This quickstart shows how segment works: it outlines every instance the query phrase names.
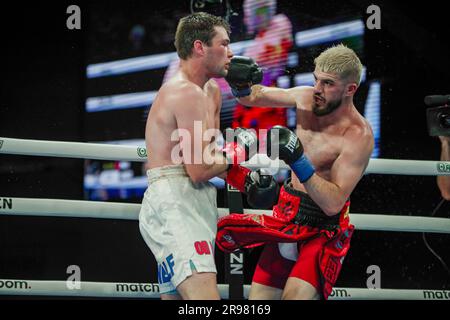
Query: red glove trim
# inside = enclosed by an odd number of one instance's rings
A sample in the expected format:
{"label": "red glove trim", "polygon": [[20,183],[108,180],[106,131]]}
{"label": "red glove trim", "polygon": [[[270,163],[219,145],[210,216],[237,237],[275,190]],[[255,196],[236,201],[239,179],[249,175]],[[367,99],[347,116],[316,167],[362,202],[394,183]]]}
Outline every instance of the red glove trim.
{"label": "red glove trim", "polygon": [[233,165],[230,170],[229,170],[226,178],[226,182],[230,185],[239,190],[240,192],[245,193],[245,181],[247,176],[251,171],[250,169],[243,167],[239,165]]}

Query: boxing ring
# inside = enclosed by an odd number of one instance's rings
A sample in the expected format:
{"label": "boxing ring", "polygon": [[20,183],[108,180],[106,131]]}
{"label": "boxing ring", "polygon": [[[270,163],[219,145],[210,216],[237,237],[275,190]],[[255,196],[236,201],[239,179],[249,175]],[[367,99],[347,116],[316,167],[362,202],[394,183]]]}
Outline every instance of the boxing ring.
{"label": "boxing ring", "polygon": [[[125,298],[143,298],[156,299],[160,297],[158,284],[144,283],[79,282],[75,287],[71,281],[41,281],[18,279],[0,279],[0,295],[17,296],[59,296]],[[0,215],[25,216],[64,217],[129,220],[138,220],[140,204],[101,202],[93,201],[25,198],[15,198],[0,196],[3,203],[0,207]],[[0,154],[7,154],[33,156],[61,157],[102,160],[147,162],[146,148],[140,147],[87,143],[18,139],[0,137]],[[356,230],[367,231],[416,232],[450,234],[450,218],[443,218],[412,216],[402,216],[394,214],[375,214],[351,213],[351,221]],[[333,288],[329,300],[450,300],[450,291],[446,290],[377,289],[357,288]],[[450,175],[450,162],[409,160],[379,159],[371,159],[365,173],[384,174],[433,176],[440,175]],[[275,167],[290,169],[282,162],[276,162],[262,158],[242,164],[248,168]],[[219,291],[223,299],[229,298],[229,284],[219,284]],[[246,209],[243,213],[271,214],[270,210],[260,210]],[[244,298],[248,298],[250,285],[243,285]],[[228,208],[219,208],[220,217],[228,214]]]}

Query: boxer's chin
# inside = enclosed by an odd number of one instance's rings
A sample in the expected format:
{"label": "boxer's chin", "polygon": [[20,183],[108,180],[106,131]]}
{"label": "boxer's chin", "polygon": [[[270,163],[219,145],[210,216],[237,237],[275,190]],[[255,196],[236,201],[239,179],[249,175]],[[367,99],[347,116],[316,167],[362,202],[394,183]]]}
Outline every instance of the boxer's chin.
{"label": "boxer's chin", "polygon": [[223,69],[219,70],[218,75],[218,77],[226,77],[228,73],[228,70],[224,67]]}
{"label": "boxer's chin", "polygon": [[321,101],[315,102],[313,104],[313,113],[317,116],[324,116],[329,114],[338,109],[342,102],[342,100],[337,100],[339,101],[326,102],[326,103]]}
{"label": "boxer's chin", "polygon": [[313,110],[314,114],[319,115],[323,113],[327,108],[327,104],[323,103],[319,103],[315,102],[313,104]]}

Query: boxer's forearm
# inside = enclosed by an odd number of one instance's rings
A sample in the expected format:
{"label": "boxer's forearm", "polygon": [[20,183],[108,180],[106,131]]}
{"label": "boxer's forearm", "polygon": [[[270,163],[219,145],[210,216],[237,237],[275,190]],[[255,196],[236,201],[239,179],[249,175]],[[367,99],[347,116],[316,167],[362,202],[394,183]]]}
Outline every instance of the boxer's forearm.
{"label": "boxer's forearm", "polygon": [[286,90],[274,87],[268,87],[260,85],[253,85],[251,88],[251,94],[248,96],[239,98],[238,101],[243,105],[249,106],[266,107],[286,107],[284,108],[295,106],[295,100],[288,94],[287,94]]}
{"label": "boxer's forearm", "polygon": [[308,194],[312,199],[327,215],[331,216],[339,213],[342,208],[346,202],[347,198],[336,184],[325,180],[316,174],[314,174],[310,179],[303,184]]}
{"label": "boxer's forearm", "polygon": [[441,161],[450,161],[450,141],[445,140],[441,142]]}
{"label": "boxer's forearm", "polygon": [[201,180],[203,181],[207,181],[215,177],[218,177],[224,179],[226,178],[226,172],[228,168],[228,164],[215,164],[207,167],[203,172]]}
{"label": "boxer's forearm", "polygon": [[[438,186],[440,190],[442,195],[446,200],[450,200],[450,176],[438,176],[437,179]],[[440,160],[443,161],[450,161],[450,141],[446,140],[443,140],[441,144],[441,156]]]}
{"label": "boxer's forearm", "polygon": [[260,97],[261,85],[253,85],[251,88],[252,90],[250,95],[249,96],[237,98],[240,104],[247,106],[254,106],[257,102],[259,95]]}
{"label": "boxer's forearm", "polygon": [[202,182],[207,181],[214,177],[219,176],[223,176],[226,172],[228,168],[225,157],[221,153],[217,153],[209,157],[202,162],[203,163],[186,165],[186,169],[190,177],[193,182]]}

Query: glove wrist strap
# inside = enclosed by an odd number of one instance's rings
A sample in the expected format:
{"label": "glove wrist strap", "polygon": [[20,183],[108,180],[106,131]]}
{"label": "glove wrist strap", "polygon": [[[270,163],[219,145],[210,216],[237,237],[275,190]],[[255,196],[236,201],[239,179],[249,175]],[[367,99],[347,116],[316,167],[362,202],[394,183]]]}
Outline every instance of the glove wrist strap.
{"label": "glove wrist strap", "polygon": [[248,96],[252,93],[250,92],[252,91],[250,87],[246,87],[248,88],[237,89],[235,88],[231,88],[232,92],[232,94],[236,97],[243,97]]}
{"label": "glove wrist strap", "polygon": [[313,174],[315,173],[315,169],[308,158],[303,154],[299,159],[294,162],[290,164],[290,166],[293,171],[299,179],[301,183],[303,183],[310,179]]}
{"label": "glove wrist strap", "polygon": [[233,165],[230,170],[229,170],[225,181],[230,185],[239,190],[240,192],[245,193],[245,187],[246,179],[247,175],[252,171],[250,169],[243,167],[239,165]]}

